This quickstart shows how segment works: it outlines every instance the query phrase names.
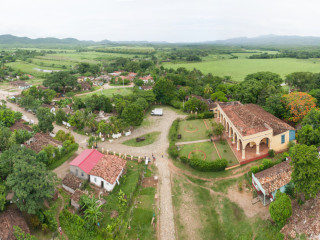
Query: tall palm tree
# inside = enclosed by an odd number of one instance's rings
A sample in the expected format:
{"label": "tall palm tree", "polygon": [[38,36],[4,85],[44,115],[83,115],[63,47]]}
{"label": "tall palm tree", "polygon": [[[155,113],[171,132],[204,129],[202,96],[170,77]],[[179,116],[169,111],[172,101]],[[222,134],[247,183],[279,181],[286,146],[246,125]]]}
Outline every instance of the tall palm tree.
{"label": "tall palm tree", "polygon": [[204,89],[204,93],[207,94],[211,94],[213,91],[212,86],[211,88],[209,84],[207,84]]}

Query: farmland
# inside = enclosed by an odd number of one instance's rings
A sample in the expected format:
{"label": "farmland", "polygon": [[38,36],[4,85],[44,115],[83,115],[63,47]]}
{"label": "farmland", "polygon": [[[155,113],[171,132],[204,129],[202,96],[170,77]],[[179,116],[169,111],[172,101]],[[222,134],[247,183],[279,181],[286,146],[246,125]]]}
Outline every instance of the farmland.
{"label": "farmland", "polygon": [[223,77],[224,76],[231,76],[231,79],[235,81],[241,81],[249,74],[261,71],[269,71],[274,72],[279,74],[283,77],[289,73],[301,71],[320,72],[320,59],[301,59],[289,58],[267,59],[248,59],[247,57],[253,54],[248,53],[234,53],[233,55],[239,57],[236,59],[230,59],[230,56],[226,55],[209,55],[208,57],[204,57],[202,62],[188,63],[170,63],[163,63],[163,66],[167,68],[172,68],[176,69],[182,67],[186,68],[188,70],[198,69],[206,74],[211,73],[214,75]]}

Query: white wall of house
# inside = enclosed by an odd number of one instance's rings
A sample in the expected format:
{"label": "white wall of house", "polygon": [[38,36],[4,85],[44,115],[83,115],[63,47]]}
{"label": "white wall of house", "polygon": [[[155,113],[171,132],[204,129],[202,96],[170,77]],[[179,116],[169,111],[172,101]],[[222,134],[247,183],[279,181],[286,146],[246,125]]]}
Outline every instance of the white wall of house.
{"label": "white wall of house", "polygon": [[91,175],[90,176],[90,182],[94,184],[99,187],[101,187],[101,182],[103,182],[103,188],[110,192],[111,192],[117,183],[119,184],[119,179],[122,174],[123,170],[124,169],[122,169],[116,180],[114,184],[112,184],[108,182],[102,178],[97,176]]}
{"label": "white wall of house", "polygon": [[76,166],[72,166],[71,164],[70,168],[70,172],[72,172],[76,177],[87,180],[89,177],[89,175],[83,171],[83,170]]}
{"label": "white wall of house", "polygon": [[76,191],[71,188],[63,184],[62,183],[62,187],[67,191],[71,193],[74,193]]}

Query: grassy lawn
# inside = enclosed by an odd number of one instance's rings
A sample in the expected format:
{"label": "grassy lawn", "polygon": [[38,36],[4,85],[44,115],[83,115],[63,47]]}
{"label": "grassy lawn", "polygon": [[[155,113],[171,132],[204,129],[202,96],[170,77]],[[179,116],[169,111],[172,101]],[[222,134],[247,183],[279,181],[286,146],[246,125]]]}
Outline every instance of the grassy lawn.
{"label": "grassy lawn", "polygon": [[229,145],[226,140],[221,140],[219,141],[215,141],[216,146],[222,158],[226,159],[228,162],[228,166],[230,166],[234,165],[239,164],[238,160],[237,159]]}
{"label": "grassy lawn", "polygon": [[136,138],[134,138],[124,141],[122,144],[129,146],[138,147],[145,146],[154,143],[158,138],[161,132],[155,131],[157,132],[151,132],[147,134],[138,137],[140,138],[145,136],[145,140],[140,142],[136,142]]}
{"label": "grassy lawn", "polygon": [[207,130],[203,120],[183,120],[185,121],[180,121],[179,125],[178,134],[182,134],[182,138],[177,140],[177,142],[182,142],[200,140],[207,139],[209,138],[206,133]]}
{"label": "grassy lawn", "polygon": [[83,95],[79,96],[80,98],[84,98],[90,96],[94,94],[100,95],[102,94],[107,96],[108,97],[112,97],[113,95],[117,95],[117,94],[125,96],[128,95],[132,94],[132,88],[114,88],[110,89],[106,89],[92,93],[90,93]]}
{"label": "grassy lawn", "polygon": [[[173,186],[172,191],[174,210],[174,215],[177,231],[178,239],[220,239],[218,240],[231,239],[257,239],[266,240],[264,239],[276,240],[281,239],[278,233],[279,229],[270,224],[268,220],[263,220],[258,216],[249,219],[245,214],[243,209],[226,197],[221,195],[211,194],[208,190],[192,184],[188,183],[184,177],[178,176],[173,177]],[[233,179],[230,184],[221,187],[226,189],[235,183]],[[189,217],[192,217],[191,222]]]}
{"label": "grassy lawn", "polygon": [[193,154],[194,157],[199,157],[197,158],[203,159],[204,156],[202,152],[201,154],[201,151],[205,152],[207,161],[213,161],[217,159],[219,159],[219,157],[212,143],[210,142],[202,142],[204,143],[199,143],[184,145],[180,146],[180,156],[183,156],[188,157],[189,153],[192,151],[196,150]]}
{"label": "grassy lawn", "polygon": [[216,55],[210,55],[204,58],[202,62],[192,63],[163,63],[164,67],[177,69],[178,68],[183,67],[189,70],[198,69],[206,74],[211,73],[218,76],[231,76],[232,80],[238,81],[242,81],[246,75],[257,72],[262,71],[269,71],[274,72],[279,74],[283,77],[289,73],[302,71],[319,72],[320,64],[320,59],[299,59],[289,58],[267,59],[249,59],[245,57],[253,54],[244,53],[244,54],[238,53],[240,54],[234,54],[240,56],[238,59],[229,59],[229,57],[222,58]]}

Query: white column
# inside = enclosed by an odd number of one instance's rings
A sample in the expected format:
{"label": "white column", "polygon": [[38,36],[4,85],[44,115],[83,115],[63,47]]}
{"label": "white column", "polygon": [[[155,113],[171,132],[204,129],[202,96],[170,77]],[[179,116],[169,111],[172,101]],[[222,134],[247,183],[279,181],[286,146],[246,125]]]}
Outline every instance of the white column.
{"label": "white column", "polygon": [[234,131],[233,135],[232,144],[236,143],[235,142],[235,137],[236,135]]}
{"label": "white column", "polygon": [[241,150],[240,149],[240,141],[241,140],[237,139],[237,151]]}
{"label": "white column", "polygon": [[259,150],[260,144],[256,144],[256,154],[259,155],[260,155],[260,151]]}
{"label": "white column", "polygon": [[242,149],[242,159],[245,159],[245,149]]}
{"label": "white column", "polygon": [[229,124],[229,138],[231,138],[231,126]]}

